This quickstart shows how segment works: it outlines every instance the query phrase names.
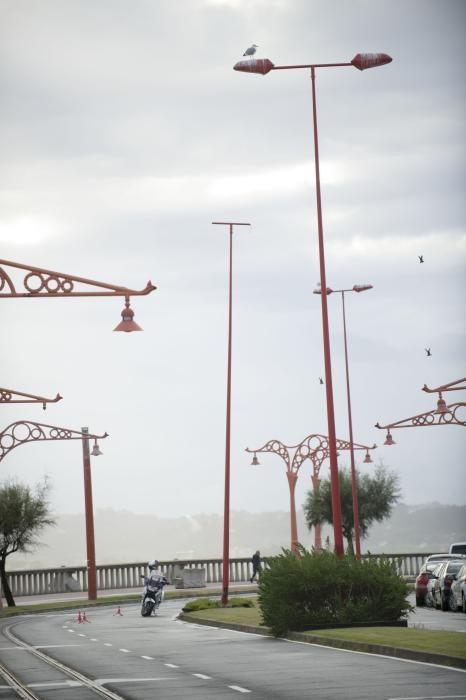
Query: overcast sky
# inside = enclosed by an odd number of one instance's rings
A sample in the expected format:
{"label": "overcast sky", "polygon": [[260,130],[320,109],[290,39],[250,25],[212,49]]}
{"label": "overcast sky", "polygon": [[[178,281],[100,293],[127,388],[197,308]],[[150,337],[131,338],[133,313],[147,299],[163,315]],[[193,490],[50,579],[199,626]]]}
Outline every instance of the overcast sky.
{"label": "overcast sky", "polygon": [[[393,63],[364,73],[352,68],[323,69],[316,73],[327,281],[334,289],[370,282],[375,289],[346,297],[355,441],[380,445],[375,457],[399,474],[404,502],[466,504],[464,428],[453,426],[392,431],[397,446],[383,447],[384,433],[374,427],[433,409],[437,398],[420,390],[465,377],[465,78],[465,1],[209,0],[0,0],[1,141],[0,258],[139,289],[150,279],[159,288],[149,296],[131,299],[142,333],[113,333],[123,305],[123,299],[0,299],[2,323],[0,387],[49,396],[60,392],[65,399],[44,411],[37,405],[2,406],[2,427],[21,418],[111,435],[101,445],[104,455],[93,461],[94,505],[169,516],[223,511],[228,297],[228,234],[214,220],[251,222],[234,234],[234,302],[231,508],[239,511],[287,510],[289,504],[284,465],[277,456],[266,455],[255,469],[244,451],[274,438],[293,445],[310,433],[327,433],[320,299],[311,293],[319,280],[312,134],[311,87],[308,70],[272,72],[265,77],[234,72],[232,67],[254,41],[259,55],[280,64],[346,62],[359,52],[387,52]],[[0,463],[0,476],[34,484],[47,473],[53,482],[52,507],[59,513],[83,511],[82,455],[79,441],[18,446]],[[340,297],[329,297],[337,436],[348,439]],[[304,463],[298,480],[297,501],[300,508],[310,484],[310,463]],[[460,393],[446,395],[447,401],[464,400]]]}

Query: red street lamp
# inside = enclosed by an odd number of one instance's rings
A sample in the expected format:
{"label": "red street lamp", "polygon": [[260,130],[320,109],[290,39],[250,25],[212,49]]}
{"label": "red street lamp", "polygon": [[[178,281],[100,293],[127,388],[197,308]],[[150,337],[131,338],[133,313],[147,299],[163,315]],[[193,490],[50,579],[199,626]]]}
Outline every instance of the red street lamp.
{"label": "red street lamp", "polygon": [[[349,428],[350,450],[351,475],[352,487],[353,514],[355,545],[355,554],[357,559],[361,558],[361,541],[357,487],[357,483],[353,443],[353,433],[351,403],[350,390],[349,369],[346,326],[345,305],[345,293],[350,292],[355,292],[359,293],[374,288],[369,284],[364,284],[360,285],[354,285],[349,289],[344,289],[334,290],[330,288],[325,289],[327,295],[337,292],[341,294],[342,304],[343,323],[346,379],[348,419]],[[363,463],[369,463],[372,461],[368,452]],[[321,288],[314,290],[313,294],[322,294]]]}
{"label": "red street lamp", "polygon": [[40,396],[21,392],[4,388],[0,388],[0,403],[16,404],[17,403],[42,403],[43,410],[46,410],[46,403],[54,403],[60,401],[63,397],[57,393],[56,397],[52,399]]}
{"label": "red street lamp", "polygon": [[[310,434],[297,445],[287,445],[276,439],[268,441],[263,447],[252,449],[246,448],[246,452],[253,453],[251,465],[258,466],[257,452],[265,453],[271,452],[280,456],[286,465],[286,474],[289,488],[290,508],[291,551],[297,553],[298,548],[297,519],[296,515],[295,490],[299,470],[304,461],[311,460],[313,466],[313,470],[311,478],[314,491],[318,492],[320,485],[320,480],[319,476],[320,468],[324,460],[329,457],[329,440],[327,436],[316,434]],[[351,446],[357,450],[366,450],[365,462],[372,461],[369,454],[369,450],[377,448],[375,444],[371,447],[343,440],[337,439],[337,449],[342,450],[348,450]],[[315,549],[321,549],[320,523],[315,528]]]}
{"label": "red street lamp", "polygon": [[88,587],[88,600],[97,600],[97,590],[94,527],[91,472],[89,445],[89,438],[94,438],[94,447],[92,451],[93,456],[101,455],[97,440],[108,437],[107,433],[100,435],[90,434],[87,428],[82,428],[81,432],[66,428],[28,421],[18,421],[11,424],[0,433],[0,462],[13,449],[28,442],[37,441],[81,440],[83,448],[83,464],[86,531]]}
{"label": "red street lamp", "polygon": [[409,417],[386,425],[380,425],[378,422],[375,427],[388,430],[384,444],[389,445],[396,444],[391,435],[390,429],[434,426],[443,425],[458,425],[466,427],[466,420],[464,420],[464,414],[465,402],[458,402],[447,405],[442,396],[442,392],[453,391],[466,390],[466,377],[431,389],[424,384],[422,390],[427,393],[439,393],[436,409]]}
{"label": "red street lamp", "polygon": [[[311,68],[313,115],[314,152],[318,233],[320,276],[320,283],[322,290],[327,288],[326,281],[320,179],[315,81],[315,68],[352,66],[360,70],[384,65],[392,61],[391,57],[383,53],[371,53],[369,54],[357,54],[351,62],[335,63],[276,66],[268,59],[253,59],[241,61],[235,64],[234,70],[265,75],[273,70],[284,70],[306,68]],[[330,453],[330,462],[335,548],[337,555],[342,556],[344,552],[339,481],[338,471],[331,363],[327,300],[326,295],[322,293],[321,298],[324,354],[328,430]]]}
{"label": "red street lamp", "polygon": [[[157,288],[149,281],[143,290],[135,290],[123,287],[50,270],[0,259],[0,298],[86,297],[115,296],[125,297],[125,307],[122,312],[122,320],[113,330],[127,332],[143,330],[133,321],[134,313],[130,307],[130,296],[147,295]],[[5,268],[18,269],[28,271],[22,282],[25,292],[17,291],[14,283],[10,275]],[[107,291],[85,291],[88,286],[96,287]],[[85,289],[80,289],[83,284]]]}
{"label": "red street lamp", "polygon": [[213,225],[225,225],[229,227],[229,299],[228,332],[228,341],[227,384],[226,423],[225,466],[224,505],[223,559],[222,570],[222,605],[224,606],[228,604],[229,582],[229,541],[230,497],[230,460],[231,452],[230,447],[231,425],[231,370],[232,348],[232,256],[233,226],[250,226],[250,223],[227,222],[212,222]]}

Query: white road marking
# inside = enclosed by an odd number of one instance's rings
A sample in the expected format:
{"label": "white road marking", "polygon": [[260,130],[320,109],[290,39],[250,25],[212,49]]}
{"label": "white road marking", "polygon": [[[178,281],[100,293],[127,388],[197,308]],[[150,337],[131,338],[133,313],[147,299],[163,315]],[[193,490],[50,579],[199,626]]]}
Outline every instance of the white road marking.
{"label": "white road marking", "polygon": [[143,656],[145,655],[141,656],[141,658],[148,660],[154,660],[153,657],[147,656]]}
{"label": "white road marking", "polygon": [[82,646],[79,644],[58,644],[54,645],[35,645],[29,648],[36,649],[59,648],[75,647]]}
{"label": "white road marking", "polygon": [[122,652],[126,653],[130,653],[130,650],[124,648],[120,648],[122,649],[118,649]]}
{"label": "white road marking", "polygon": [[27,685],[30,688],[34,688],[57,687],[82,687],[83,683],[79,681],[65,680],[66,681],[48,682],[32,683]]}
{"label": "white road marking", "polygon": [[90,638],[90,641],[96,642],[99,640],[96,638]]}
{"label": "white road marking", "polygon": [[94,681],[96,685],[100,685],[102,686],[109,683],[124,683],[143,682],[160,681],[175,680],[175,677],[154,677],[132,678],[120,678],[107,678],[97,679]]}
{"label": "white road marking", "polygon": [[237,691],[241,693],[251,693],[252,691],[248,689],[244,688],[240,686],[230,685],[231,686],[227,686],[231,689]]}
{"label": "white road marking", "polygon": [[82,633],[78,633],[78,636],[85,637],[88,635]]}
{"label": "white road marking", "polygon": [[104,643],[104,646],[110,647],[114,646],[110,643]]}
{"label": "white road marking", "polygon": [[443,696],[426,696],[406,697],[388,698],[388,700],[445,700],[462,699],[466,698],[466,695],[450,695],[446,696],[442,695]]}
{"label": "white road marking", "polygon": [[73,633],[74,633],[74,630],[72,629],[68,629],[68,632]]}
{"label": "white road marking", "polygon": [[168,663],[164,663],[165,666],[171,668],[179,668],[179,666],[174,664]]}
{"label": "white road marking", "polygon": [[201,679],[211,679],[213,678],[209,676],[204,674],[198,673],[193,673],[192,675]]}

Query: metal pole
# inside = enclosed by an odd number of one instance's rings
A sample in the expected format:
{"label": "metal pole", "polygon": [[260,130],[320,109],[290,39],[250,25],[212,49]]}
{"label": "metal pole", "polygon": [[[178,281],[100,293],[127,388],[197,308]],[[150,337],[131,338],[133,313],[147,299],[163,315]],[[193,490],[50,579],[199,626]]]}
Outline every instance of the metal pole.
{"label": "metal pole", "polygon": [[[97,600],[97,594],[95,547],[93,508],[90,454],[89,445],[89,439],[87,436],[82,438],[83,454],[84,488],[85,508],[86,533],[87,555],[88,591],[88,600]],[[82,433],[87,434],[89,431],[87,427],[82,427]]]}
{"label": "metal pole", "polygon": [[354,452],[352,418],[351,405],[348,356],[347,341],[345,306],[345,292],[341,290],[343,317],[344,341],[346,376],[347,398],[349,431],[351,474],[353,511],[355,550],[356,558],[361,559],[360,533],[359,514],[358,504],[357,481]]}
{"label": "metal pole", "polygon": [[232,347],[232,249],[233,225],[229,224],[229,311],[228,334],[228,357],[227,380],[226,430],[225,465],[224,506],[224,527],[223,550],[222,583],[222,605],[228,604],[229,582],[229,527],[230,505],[230,457],[231,411],[231,369]]}
{"label": "metal pole", "polygon": [[287,477],[289,486],[290,498],[290,520],[291,542],[291,550],[296,554],[298,549],[297,516],[296,516],[295,493],[295,489],[298,476],[295,472],[287,471]]}
{"label": "metal pole", "polygon": [[335,551],[338,556],[343,556],[344,552],[342,528],[341,505],[338,469],[332,379],[330,345],[327,302],[324,245],[321,202],[320,177],[318,142],[316,97],[315,86],[315,69],[313,65],[311,68],[313,115],[314,151],[318,232],[321,294],[322,317],[326,394],[330,466],[333,522]]}

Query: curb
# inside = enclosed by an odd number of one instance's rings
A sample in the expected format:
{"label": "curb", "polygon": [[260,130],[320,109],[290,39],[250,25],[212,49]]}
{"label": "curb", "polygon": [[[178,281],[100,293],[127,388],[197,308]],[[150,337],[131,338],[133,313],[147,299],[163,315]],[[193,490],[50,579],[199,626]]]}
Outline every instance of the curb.
{"label": "curb", "polygon": [[319,635],[299,632],[291,632],[285,636],[276,638],[267,628],[236,623],[225,623],[198,617],[191,613],[180,613],[177,619],[197,624],[240,631],[283,640],[296,641],[340,649],[380,655],[384,656],[440,665],[466,670],[466,659],[435,653],[418,651],[409,649],[377,644],[371,644],[338,639]]}

